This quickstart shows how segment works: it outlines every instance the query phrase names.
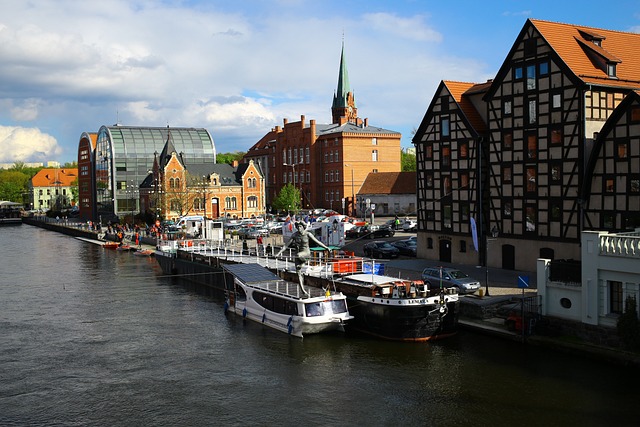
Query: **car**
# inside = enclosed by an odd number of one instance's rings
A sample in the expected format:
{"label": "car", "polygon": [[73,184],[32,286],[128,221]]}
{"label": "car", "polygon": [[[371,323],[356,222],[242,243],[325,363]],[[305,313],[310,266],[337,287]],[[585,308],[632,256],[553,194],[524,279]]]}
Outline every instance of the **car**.
{"label": "car", "polygon": [[402,240],[399,240],[391,243],[398,249],[400,255],[404,255],[416,257],[417,255],[417,245],[416,240],[410,239],[406,239]]}
{"label": "car", "polygon": [[473,293],[480,289],[481,285],[479,281],[472,278],[465,273],[457,269],[448,267],[428,267],[423,270],[422,275],[422,280],[430,286],[439,287],[441,283],[442,286],[448,288],[452,287],[456,288],[459,294],[464,294]]}
{"label": "car", "polygon": [[399,254],[399,250],[388,242],[384,241],[375,241],[367,243],[363,246],[364,255],[369,257],[376,258],[397,258]]}
{"label": "car", "polygon": [[392,237],[395,235],[395,231],[391,228],[385,225],[379,226],[363,225],[365,226],[357,226],[350,229],[345,232],[345,236],[348,238],[356,238],[367,237],[372,239],[382,237]]}
{"label": "car", "polygon": [[408,219],[406,220],[405,220],[402,226],[403,231],[407,232],[416,231],[417,227],[417,221],[409,219]]}

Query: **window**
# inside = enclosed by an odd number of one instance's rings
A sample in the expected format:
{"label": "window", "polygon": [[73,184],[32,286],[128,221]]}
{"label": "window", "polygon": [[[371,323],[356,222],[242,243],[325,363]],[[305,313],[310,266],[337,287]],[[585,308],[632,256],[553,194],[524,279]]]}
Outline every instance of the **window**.
{"label": "window", "polygon": [[528,103],[528,122],[529,124],[533,124],[537,122],[537,105],[536,100],[529,100]]}
{"label": "window", "polygon": [[461,205],[461,220],[466,222],[467,221],[469,220],[469,216],[470,210],[469,204],[465,203]]}
{"label": "window", "polygon": [[536,167],[527,167],[527,181],[526,188],[527,192],[534,193],[537,191],[536,180],[537,182],[537,174]]}
{"label": "window", "polygon": [[200,198],[195,198],[193,202],[193,209],[196,210],[201,210],[203,209],[202,205],[203,206],[202,202]]}
{"label": "window", "polygon": [[614,63],[608,63],[607,66],[607,73],[608,77],[615,78],[616,78],[616,64]]}
{"label": "window", "polygon": [[443,195],[446,196],[450,194],[451,192],[451,177],[449,176],[444,176],[443,179]]}
{"label": "window", "polygon": [[334,157],[335,162],[339,162],[339,151],[337,150],[335,150]]}
{"label": "window", "polygon": [[535,90],[536,88],[536,66],[534,65],[530,65],[526,67],[527,79],[527,89],[530,90]]}
{"label": "window", "polygon": [[452,227],[452,209],[451,205],[444,205],[443,208],[443,227],[447,229],[451,229]]}
{"label": "window", "polygon": [[433,157],[433,146],[430,144],[425,146],[425,158],[428,159],[432,159]]}
{"label": "window", "polygon": [[372,161],[374,161],[374,162],[378,161],[378,150],[372,150]]}
{"label": "window", "polygon": [[602,214],[602,228],[610,230],[613,230],[615,226],[615,214],[610,212],[606,212]]}
{"label": "window", "polygon": [[530,57],[535,55],[536,53],[537,46],[537,42],[535,38],[530,38],[524,41],[524,52],[526,57]]}
{"label": "window", "polygon": [[629,187],[630,185],[629,192],[632,193],[640,193],[640,179],[638,176],[634,176],[629,179]]}
{"label": "window", "polygon": [[509,164],[508,166],[503,166],[502,171],[502,175],[503,183],[511,183],[512,181],[512,168]]}
{"label": "window", "polygon": [[459,151],[459,156],[461,159],[465,159],[468,158],[468,144],[467,142],[463,142],[460,144]]}
{"label": "window", "polygon": [[552,96],[552,107],[553,109],[557,109],[561,108],[562,101],[561,94],[559,93],[554,93]]}
{"label": "window", "polygon": [[523,78],[523,68],[520,66],[516,67],[515,67],[513,71],[513,77],[515,80],[519,80]]}
{"label": "window", "polygon": [[503,104],[503,111],[504,115],[511,115],[512,111],[512,101],[510,100],[505,100]]}
{"label": "window", "polygon": [[609,301],[610,299],[609,309],[610,313],[617,314],[622,314],[623,310],[623,289],[622,282],[618,281],[607,281],[608,286],[609,290]]}
{"label": "window", "polygon": [[526,222],[525,226],[525,230],[528,232],[535,232],[536,230],[537,220],[537,216],[536,207],[534,206],[527,206],[525,212],[525,222]]}
{"label": "window", "polygon": [[309,164],[310,160],[310,156],[309,147],[305,147],[305,153],[306,163]]}
{"label": "window", "polygon": [[247,206],[250,208],[257,208],[258,206],[257,200],[258,202],[258,200],[256,196],[249,196],[247,199]]}
{"label": "window", "polygon": [[460,252],[465,253],[466,251],[466,241],[464,240],[460,240]]}
{"label": "window", "polygon": [[640,122],[640,107],[632,107],[630,113],[630,121],[635,122]]}
{"label": "window", "polygon": [[551,164],[550,169],[550,179],[552,183],[560,183],[561,181],[561,164],[557,163],[555,164]]}
{"label": "window", "polygon": [[442,166],[448,167],[451,166],[451,151],[450,147],[446,146],[442,148]]}
{"label": "window", "polygon": [[526,158],[530,160],[533,160],[537,158],[537,138],[535,134],[529,134],[527,137],[527,153]]}
{"label": "window", "polygon": [[374,137],[372,139],[372,145],[378,145],[377,139],[378,138]]}
{"label": "window", "polygon": [[332,163],[333,163],[334,159],[333,158],[333,151],[330,151],[329,154],[329,162]]}
{"label": "window", "polygon": [[429,173],[425,175],[426,188],[433,188],[433,174]]}
{"label": "window", "polygon": [[503,205],[503,214],[504,218],[511,218],[512,216],[512,205],[511,201],[505,201]]}
{"label": "window", "polygon": [[615,193],[615,177],[611,176],[606,176],[604,179],[604,192],[607,193]]}
{"label": "window", "polygon": [[618,159],[626,159],[627,157],[627,145],[626,141],[622,142],[618,142],[616,145],[616,155]]}
{"label": "window", "polygon": [[556,200],[555,201],[551,201],[550,206],[550,217],[551,221],[556,222],[560,221],[561,219],[562,213],[561,202]]}
{"label": "window", "polygon": [[549,62],[548,62],[544,61],[546,62],[541,62],[539,65],[539,73],[542,77],[542,75],[547,75],[549,72]]}
{"label": "window", "polygon": [[513,143],[513,137],[512,133],[508,132],[503,135],[502,146],[503,144],[503,149],[512,149]]}
{"label": "window", "polygon": [[469,173],[467,172],[462,172],[460,173],[460,177],[459,188],[462,189],[468,189],[469,183]]}
{"label": "window", "polygon": [[329,182],[329,176],[328,172],[325,172],[324,181],[325,182]]}
{"label": "window", "polygon": [[550,132],[551,136],[550,143],[553,145],[558,145],[562,144],[562,129],[559,127],[553,127]]}
{"label": "window", "polygon": [[441,137],[446,138],[450,137],[450,122],[448,117],[442,117],[441,120]]}

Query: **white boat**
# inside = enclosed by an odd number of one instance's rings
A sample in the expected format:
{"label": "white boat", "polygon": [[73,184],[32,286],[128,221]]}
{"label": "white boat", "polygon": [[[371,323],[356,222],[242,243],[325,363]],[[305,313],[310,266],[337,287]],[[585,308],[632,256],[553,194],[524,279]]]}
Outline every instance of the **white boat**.
{"label": "white boat", "polygon": [[316,288],[308,288],[309,296],[302,292],[298,283],[290,282],[282,279],[267,269],[257,264],[224,264],[223,268],[233,279],[225,283],[225,310],[275,329],[301,338],[305,335],[330,331],[344,331],[344,323],[353,318],[348,312],[346,296],[339,292],[324,291]]}

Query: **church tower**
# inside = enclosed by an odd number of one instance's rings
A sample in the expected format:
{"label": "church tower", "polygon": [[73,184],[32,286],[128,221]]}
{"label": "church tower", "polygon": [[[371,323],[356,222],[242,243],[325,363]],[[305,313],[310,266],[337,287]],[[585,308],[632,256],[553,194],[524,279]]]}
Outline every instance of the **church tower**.
{"label": "church tower", "polygon": [[333,123],[341,125],[350,122],[357,123],[357,109],[354,96],[351,90],[349,80],[344,52],[344,43],[343,41],[341,56],[339,73],[337,90],[334,94],[332,109],[332,113]]}

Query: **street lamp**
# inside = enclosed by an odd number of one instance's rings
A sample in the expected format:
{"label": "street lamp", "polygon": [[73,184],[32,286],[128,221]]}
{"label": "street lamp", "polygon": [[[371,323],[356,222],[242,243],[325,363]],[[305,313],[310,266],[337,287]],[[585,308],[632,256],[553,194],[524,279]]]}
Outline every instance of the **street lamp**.
{"label": "street lamp", "polygon": [[488,234],[485,234],[486,243],[485,256],[485,264],[486,272],[485,270],[486,275],[485,280],[485,295],[489,297],[489,276],[488,255],[489,243],[497,238],[499,231],[495,225],[494,225],[491,230],[492,239],[489,238]]}
{"label": "street lamp", "polygon": [[351,185],[352,193],[351,202],[353,209],[352,216],[355,217],[356,215],[355,192],[354,194],[354,170],[353,165],[347,164],[343,166],[351,168]]}

